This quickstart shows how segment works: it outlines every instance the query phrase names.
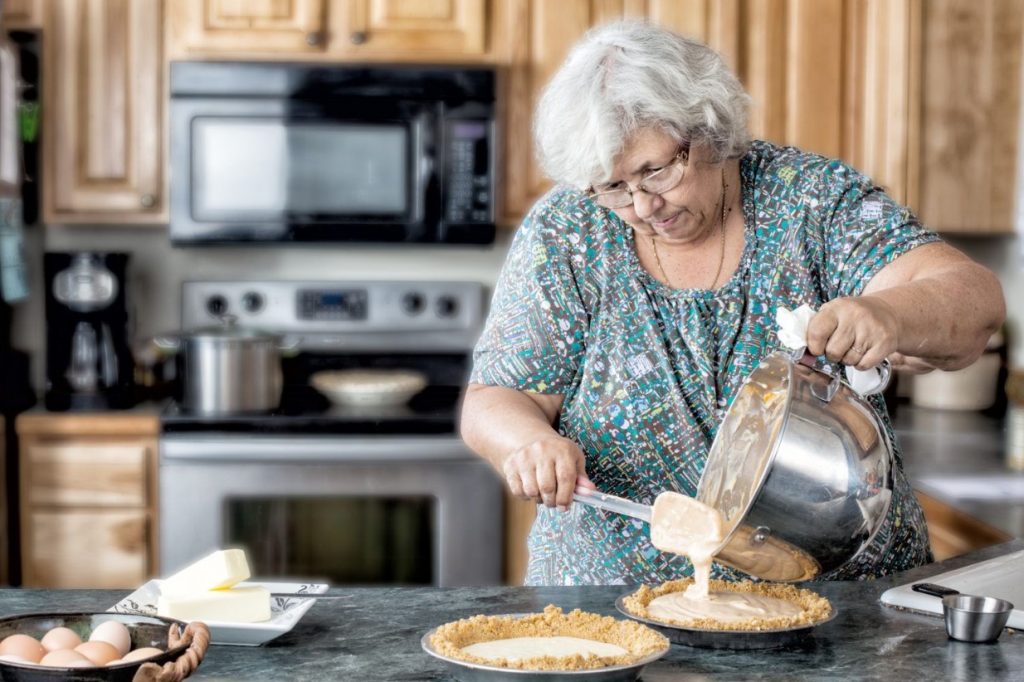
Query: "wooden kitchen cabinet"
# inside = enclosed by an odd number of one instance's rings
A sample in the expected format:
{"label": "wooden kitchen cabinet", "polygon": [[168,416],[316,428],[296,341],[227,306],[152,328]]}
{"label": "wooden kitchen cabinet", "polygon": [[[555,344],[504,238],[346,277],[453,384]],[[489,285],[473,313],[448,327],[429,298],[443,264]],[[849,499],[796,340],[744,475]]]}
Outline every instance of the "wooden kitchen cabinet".
{"label": "wooden kitchen cabinet", "polygon": [[44,0],[4,0],[2,4],[2,25],[5,30],[36,30],[42,28],[42,19],[43,9],[41,4]]}
{"label": "wooden kitchen cabinet", "polygon": [[928,527],[931,547],[936,561],[940,561],[1013,539],[1011,536],[941,501],[917,490],[916,495],[922,507]]}
{"label": "wooden kitchen cabinet", "polygon": [[160,1],[128,2],[121,0],[51,0],[45,4],[43,74],[43,218],[45,223],[167,223],[165,156],[165,94]]}
{"label": "wooden kitchen cabinet", "polygon": [[204,57],[322,59],[357,59],[407,61],[479,61],[488,55],[488,0],[239,0],[181,0],[167,4],[167,38],[169,58],[176,59]]}
{"label": "wooden kitchen cabinet", "polygon": [[914,203],[925,225],[940,231],[1013,234],[1015,224],[1015,200],[1018,184],[1019,131],[1021,108],[1021,48],[1024,31],[1024,4],[1016,0],[929,0],[922,5],[922,66],[920,78],[920,129],[917,152],[919,195]]}
{"label": "wooden kitchen cabinet", "polygon": [[109,414],[35,413],[19,415],[16,426],[19,439],[22,582],[27,587],[70,588],[126,588],[139,586],[154,574],[157,564],[157,499],[156,490],[158,416],[146,413]]}

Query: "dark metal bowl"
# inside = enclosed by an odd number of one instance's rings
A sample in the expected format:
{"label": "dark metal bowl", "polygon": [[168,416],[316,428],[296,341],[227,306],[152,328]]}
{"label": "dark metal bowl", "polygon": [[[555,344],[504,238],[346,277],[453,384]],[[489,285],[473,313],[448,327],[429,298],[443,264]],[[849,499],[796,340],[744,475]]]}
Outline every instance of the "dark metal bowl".
{"label": "dark metal bowl", "polygon": [[86,641],[96,626],[108,621],[118,621],[129,629],[132,649],[143,647],[153,647],[164,649],[165,653],[146,660],[125,663],[108,667],[86,668],[45,667],[8,661],[0,661],[0,681],[51,682],[55,680],[81,682],[105,681],[120,682],[131,682],[136,672],[144,663],[151,662],[161,665],[177,659],[189,646],[184,643],[168,650],[168,636],[170,627],[176,624],[180,635],[187,625],[183,622],[165,618],[105,612],[91,613],[54,613],[18,615],[0,619],[0,640],[12,634],[25,634],[40,640],[50,629],[57,627],[68,627]]}

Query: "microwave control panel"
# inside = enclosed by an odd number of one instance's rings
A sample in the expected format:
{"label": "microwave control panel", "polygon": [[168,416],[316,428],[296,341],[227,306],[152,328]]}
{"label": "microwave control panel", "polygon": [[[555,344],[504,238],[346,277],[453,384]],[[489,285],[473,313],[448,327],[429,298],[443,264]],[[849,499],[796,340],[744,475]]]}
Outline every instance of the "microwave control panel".
{"label": "microwave control panel", "polygon": [[490,123],[483,120],[454,120],[447,123],[447,155],[445,220],[450,223],[490,223],[493,219],[493,205],[490,154]]}

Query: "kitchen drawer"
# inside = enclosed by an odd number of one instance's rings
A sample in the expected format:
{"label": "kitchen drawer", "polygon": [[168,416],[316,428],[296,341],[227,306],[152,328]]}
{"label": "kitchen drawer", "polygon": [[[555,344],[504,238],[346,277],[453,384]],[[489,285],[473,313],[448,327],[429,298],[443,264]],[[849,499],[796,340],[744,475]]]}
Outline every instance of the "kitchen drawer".
{"label": "kitchen drawer", "polygon": [[23,584],[27,587],[72,588],[132,588],[144,583],[148,576],[148,513],[144,510],[60,510],[56,511],[32,511],[24,525],[32,542],[25,547],[23,559]]}
{"label": "kitchen drawer", "polygon": [[131,507],[145,507],[147,503],[149,444],[137,442],[36,442],[26,444],[22,457],[22,470],[25,474],[24,501],[31,505],[106,507],[112,506]]}

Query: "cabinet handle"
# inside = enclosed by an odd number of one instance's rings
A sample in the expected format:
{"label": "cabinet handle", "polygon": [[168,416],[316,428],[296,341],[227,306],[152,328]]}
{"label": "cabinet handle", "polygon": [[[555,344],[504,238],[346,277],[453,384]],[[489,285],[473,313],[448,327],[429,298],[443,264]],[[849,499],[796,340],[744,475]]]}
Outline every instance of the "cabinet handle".
{"label": "cabinet handle", "polygon": [[364,31],[356,31],[350,34],[350,40],[352,44],[359,45],[364,43],[367,39],[367,33]]}
{"label": "cabinet handle", "polygon": [[305,35],[305,43],[310,46],[316,46],[320,44],[322,40],[322,34],[319,32],[313,31],[315,32],[310,32]]}
{"label": "cabinet handle", "polygon": [[153,194],[147,193],[140,196],[140,203],[143,208],[149,208],[153,207],[156,203],[156,196]]}

